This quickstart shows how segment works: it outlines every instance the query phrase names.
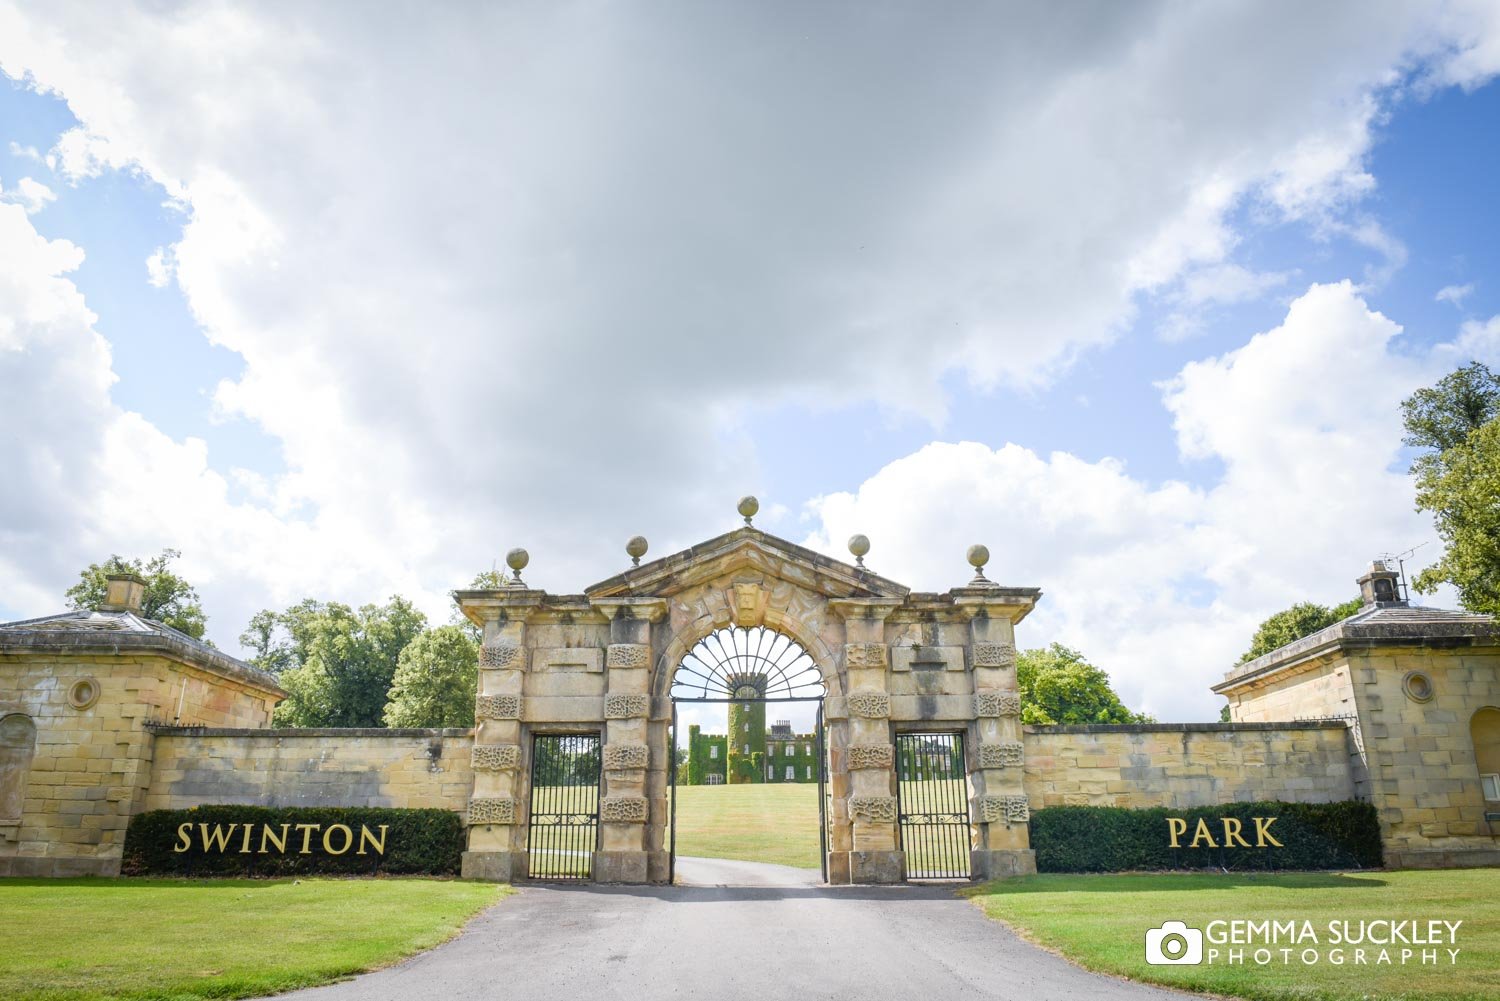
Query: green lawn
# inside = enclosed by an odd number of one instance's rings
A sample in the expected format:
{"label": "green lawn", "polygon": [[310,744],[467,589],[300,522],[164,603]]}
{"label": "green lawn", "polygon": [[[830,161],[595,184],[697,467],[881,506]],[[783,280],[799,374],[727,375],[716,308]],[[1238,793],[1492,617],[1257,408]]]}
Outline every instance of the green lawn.
{"label": "green lawn", "polygon": [[510,891],[492,884],[420,879],[182,880],[148,879],[3,880],[0,890],[0,998],[31,1001],[83,1001],[87,999],[151,999],[242,998],[310,986],[391,963],[450,938],[469,918]]}
{"label": "green lawn", "polygon": [[[1088,968],[1181,988],[1258,999],[1310,1001],[1368,999],[1491,999],[1500,997],[1500,869],[1471,870],[1248,875],[1192,874],[1044,875],[988,884],[969,891],[988,914]],[[1328,953],[1327,922],[1366,919],[1463,919],[1456,938],[1460,953],[1456,965],[1353,965],[1352,946],[1346,946],[1345,965],[1333,965],[1325,958],[1315,965],[1283,965],[1278,951],[1272,965],[1150,966],[1144,960],[1144,932],[1172,919],[1202,930],[1211,919],[1312,920],[1320,935],[1319,950]]]}
{"label": "green lawn", "polygon": [[757,861],[810,869],[820,868],[817,783],[678,786],[676,850],[679,855]]}

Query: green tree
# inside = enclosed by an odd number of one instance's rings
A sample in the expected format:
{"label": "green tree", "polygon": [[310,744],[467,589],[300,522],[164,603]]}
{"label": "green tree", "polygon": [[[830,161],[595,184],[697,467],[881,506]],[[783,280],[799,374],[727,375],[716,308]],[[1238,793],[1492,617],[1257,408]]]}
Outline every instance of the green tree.
{"label": "green tree", "polygon": [[257,614],[243,638],[256,653],[251,662],[279,670],[279,683],[290,695],[275,711],[277,725],[300,727],[383,727],[384,710],[402,650],[426,628],[426,617],[405,599],[395,595],[385,606],[366,605],[356,610],[344,604],[307,599],[281,613],[264,612]]}
{"label": "green tree", "polygon": [[1417,508],[1434,513],[1436,529],[1446,545],[1439,562],[1419,573],[1412,584],[1420,593],[1433,593],[1442,582],[1454,586],[1463,607],[1473,612],[1500,614],[1500,419],[1494,419],[1470,435],[1465,443],[1443,452],[1439,461],[1419,468],[1417,476]]}
{"label": "green tree", "polygon": [[421,633],[401,651],[384,712],[385,724],[392,727],[468,727],[474,725],[479,643],[469,630],[457,625],[446,625]]}
{"label": "green tree", "polygon": [[1362,606],[1361,598],[1355,598],[1332,608],[1311,602],[1301,602],[1274,614],[1262,622],[1253,635],[1250,647],[1240,658],[1238,663],[1244,663],[1318,631],[1356,613]]}
{"label": "green tree", "polygon": [[1154,722],[1151,716],[1130,711],[1121,701],[1111,686],[1107,673],[1086,661],[1081,653],[1054,642],[1050,647],[1022,651],[1018,656],[1017,682],[1022,702],[1022,722],[1032,724],[1093,724]]}
{"label": "green tree", "polygon": [[203,640],[207,620],[201,605],[201,599],[192,585],[170,569],[170,564],[182,555],[177,550],[166,548],[146,562],[138,559],[128,560],[113,554],[101,563],[91,564],[81,572],[79,582],[65,592],[70,608],[77,610],[98,610],[105,600],[107,587],[106,575],[117,573],[136,573],[146,580],[142,603],[142,617],[162,623],[195,639]]}
{"label": "green tree", "polygon": [[1471,435],[1500,416],[1500,379],[1482,363],[1473,362],[1442,378],[1435,386],[1419,389],[1401,403],[1406,445],[1432,450],[1431,459],[1450,449],[1466,444]]}
{"label": "green tree", "polygon": [[1456,587],[1462,607],[1475,612],[1500,613],[1500,378],[1476,361],[1449,374],[1432,387],[1421,389],[1401,404],[1407,444],[1429,450],[1415,458],[1411,469],[1417,485],[1417,509],[1431,512],[1446,548],[1439,562],[1419,573],[1412,585],[1421,593],[1431,593],[1443,582]]}

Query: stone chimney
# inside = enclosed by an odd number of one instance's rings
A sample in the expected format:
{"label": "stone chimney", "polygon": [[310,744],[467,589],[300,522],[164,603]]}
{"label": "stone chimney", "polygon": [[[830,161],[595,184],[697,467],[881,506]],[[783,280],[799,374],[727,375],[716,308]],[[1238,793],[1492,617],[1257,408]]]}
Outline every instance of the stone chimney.
{"label": "stone chimney", "polygon": [[1364,606],[1385,607],[1405,606],[1407,602],[1401,597],[1399,585],[1399,574],[1380,561],[1374,561],[1366,572],[1357,580]]}
{"label": "stone chimney", "polygon": [[100,607],[100,611],[117,612],[128,612],[139,615],[141,611],[145,584],[145,579],[134,573],[114,573],[106,575],[106,597]]}

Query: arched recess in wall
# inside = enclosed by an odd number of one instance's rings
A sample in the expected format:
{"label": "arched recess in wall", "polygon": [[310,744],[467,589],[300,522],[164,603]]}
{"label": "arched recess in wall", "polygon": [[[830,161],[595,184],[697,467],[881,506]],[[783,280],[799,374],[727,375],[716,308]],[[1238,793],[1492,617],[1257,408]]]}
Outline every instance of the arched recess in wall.
{"label": "arched recess in wall", "polygon": [[22,714],[9,714],[0,719],[0,823],[17,823],[21,818],[27,780],[35,750],[36,728],[30,717]]}
{"label": "arched recess in wall", "polygon": [[1484,797],[1487,801],[1500,802],[1500,708],[1486,707],[1477,711],[1471,719],[1470,729],[1477,767],[1480,774]]}

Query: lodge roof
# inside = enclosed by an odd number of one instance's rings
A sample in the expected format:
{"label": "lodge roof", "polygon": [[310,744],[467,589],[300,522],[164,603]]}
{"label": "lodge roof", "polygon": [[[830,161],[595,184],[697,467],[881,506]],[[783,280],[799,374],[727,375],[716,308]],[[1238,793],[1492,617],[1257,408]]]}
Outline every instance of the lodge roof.
{"label": "lodge roof", "polygon": [[1411,646],[1444,647],[1500,645],[1500,623],[1493,616],[1409,605],[1406,601],[1372,602],[1351,616],[1231,669],[1212,691],[1221,694],[1300,666],[1318,657],[1332,652],[1380,646]]}
{"label": "lodge roof", "polygon": [[0,624],[0,653],[118,654],[131,652],[158,653],[183,663],[283,698],[287,695],[272,675],[169,626],[128,611],[104,611],[72,610],[52,615]]}

